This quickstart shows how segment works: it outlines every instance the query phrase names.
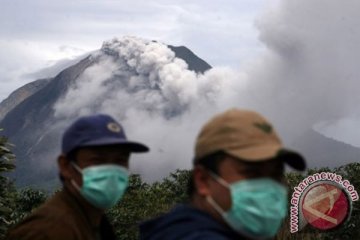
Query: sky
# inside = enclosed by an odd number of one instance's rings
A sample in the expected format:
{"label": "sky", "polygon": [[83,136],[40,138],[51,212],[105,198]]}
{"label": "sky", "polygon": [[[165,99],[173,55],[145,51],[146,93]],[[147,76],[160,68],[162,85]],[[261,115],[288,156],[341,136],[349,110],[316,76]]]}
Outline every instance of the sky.
{"label": "sky", "polygon": [[264,10],[275,4],[277,0],[228,0],[225,5],[221,0],[209,1],[202,0],[196,1],[185,0],[181,1],[169,0],[142,1],[138,0],[127,1],[123,0],[108,1],[80,0],[73,1],[20,0],[0,0],[0,93],[0,101],[7,97],[14,90],[35,78],[48,77],[39,70],[50,66],[63,59],[73,59],[78,56],[100,48],[103,42],[116,37],[135,36],[158,41],[175,46],[184,45],[213,66],[229,66],[237,68],[256,56],[263,50],[264,45],[258,41],[259,33],[255,23],[257,18]]}

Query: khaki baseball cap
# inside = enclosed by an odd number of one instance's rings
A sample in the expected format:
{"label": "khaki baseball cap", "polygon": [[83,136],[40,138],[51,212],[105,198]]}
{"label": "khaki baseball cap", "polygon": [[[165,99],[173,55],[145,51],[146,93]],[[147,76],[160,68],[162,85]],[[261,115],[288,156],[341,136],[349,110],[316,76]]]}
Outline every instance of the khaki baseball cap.
{"label": "khaki baseball cap", "polygon": [[281,159],[295,169],[303,171],[306,167],[306,163],[303,157],[299,154],[293,151],[283,148],[281,141],[271,124],[262,116],[254,111],[235,109],[231,109],[221,114],[217,115],[204,125],[197,138],[195,149],[195,155],[194,164],[204,157],[215,152],[222,151],[244,161],[255,162],[264,161],[276,158]]}

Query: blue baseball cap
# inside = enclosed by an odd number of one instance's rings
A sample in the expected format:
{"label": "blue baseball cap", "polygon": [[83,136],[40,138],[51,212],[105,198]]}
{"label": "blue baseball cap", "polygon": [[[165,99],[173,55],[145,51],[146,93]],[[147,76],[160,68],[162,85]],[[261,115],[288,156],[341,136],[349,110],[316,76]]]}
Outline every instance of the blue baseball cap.
{"label": "blue baseball cap", "polygon": [[150,149],[144,144],[127,140],[127,138],[124,129],[121,124],[114,120],[111,116],[103,114],[95,115],[82,117],[76,120],[65,132],[62,139],[62,153],[66,155],[73,150],[82,147],[98,146],[113,145],[118,145],[125,146],[132,152],[146,152]]}

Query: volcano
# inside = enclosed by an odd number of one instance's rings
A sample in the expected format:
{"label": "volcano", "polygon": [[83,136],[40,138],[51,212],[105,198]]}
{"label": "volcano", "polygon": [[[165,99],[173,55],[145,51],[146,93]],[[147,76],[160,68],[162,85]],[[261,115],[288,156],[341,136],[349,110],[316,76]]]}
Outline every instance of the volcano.
{"label": "volcano", "polygon": [[[101,49],[93,52],[75,64],[59,72],[56,76],[34,81],[16,90],[5,100],[0,105],[0,127],[5,130],[1,133],[8,137],[10,142],[16,146],[13,150],[16,155],[16,170],[12,175],[16,180],[17,186],[39,186],[50,189],[58,178],[57,174],[56,159],[60,151],[61,134],[67,126],[79,116],[100,112],[111,114],[121,122],[125,121],[129,125],[128,119],[136,120],[136,126],[132,125],[130,129],[138,128],[139,136],[150,135],[149,139],[155,139],[160,147],[154,151],[153,159],[148,159],[146,166],[142,165],[139,167],[148,171],[151,165],[156,170],[152,175],[164,176],[168,173],[160,173],[156,161],[162,155],[168,162],[175,161],[191,161],[184,156],[179,156],[170,149],[168,142],[173,141],[178,151],[190,147],[183,144],[194,139],[180,140],[176,134],[177,122],[188,117],[187,113],[194,103],[199,103],[205,112],[212,107],[218,91],[217,79],[206,74],[213,70],[210,65],[184,46],[176,47],[153,41],[132,37],[124,37],[104,42]],[[350,145],[326,137],[316,132],[309,125],[309,129],[293,141],[292,146],[306,157],[310,167],[333,167],[356,161],[360,153],[359,149]],[[149,127],[145,128],[146,123],[155,118],[160,120],[159,129],[153,129]],[[163,129],[161,124],[172,120],[172,128]],[[192,125],[192,119],[188,120],[186,130]],[[161,135],[158,130],[169,131]],[[167,139],[161,136],[171,136]]]}

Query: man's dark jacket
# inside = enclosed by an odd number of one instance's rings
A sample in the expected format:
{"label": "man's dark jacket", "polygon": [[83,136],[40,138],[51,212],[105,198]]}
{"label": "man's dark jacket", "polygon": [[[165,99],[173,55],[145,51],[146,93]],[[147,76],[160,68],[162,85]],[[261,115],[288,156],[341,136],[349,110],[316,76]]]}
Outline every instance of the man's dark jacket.
{"label": "man's dark jacket", "polygon": [[205,212],[188,205],[179,205],[170,212],[158,218],[145,222],[140,225],[140,239],[143,240],[213,240],[226,240],[243,239],[228,227],[214,219],[214,218]]}

